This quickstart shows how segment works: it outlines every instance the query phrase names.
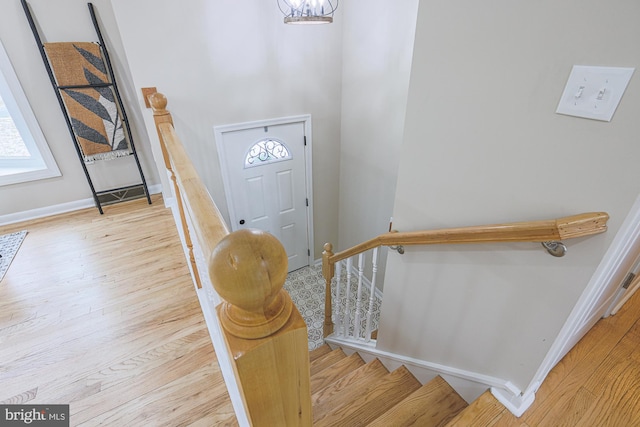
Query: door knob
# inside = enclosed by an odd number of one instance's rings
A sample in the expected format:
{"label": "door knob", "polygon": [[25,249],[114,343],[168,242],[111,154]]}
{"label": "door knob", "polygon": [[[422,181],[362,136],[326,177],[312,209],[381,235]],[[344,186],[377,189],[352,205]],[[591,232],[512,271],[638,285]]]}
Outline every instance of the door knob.
{"label": "door knob", "polygon": [[244,225],[245,223],[245,221],[246,220],[242,219],[239,221],[240,225]]}

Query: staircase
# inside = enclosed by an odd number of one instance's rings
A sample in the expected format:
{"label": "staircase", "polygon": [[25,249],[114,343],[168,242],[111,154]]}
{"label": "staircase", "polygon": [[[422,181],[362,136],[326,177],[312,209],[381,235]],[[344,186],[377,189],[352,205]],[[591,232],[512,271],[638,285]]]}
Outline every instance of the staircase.
{"label": "staircase", "polygon": [[313,426],[374,426],[378,427],[425,426],[458,426],[481,425],[479,422],[491,420],[503,410],[487,390],[479,398],[469,406],[442,377],[438,376],[423,385],[403,366],[390,373],[377,358],[367,364],[356,352],[348,356],[340,349],[333,350],[326,344],[310,352],[311,389],[313,409]]}
{"label": "staircase", "polygon": [[[508,425],[523,425],[487,392],[469,405],[439,376],[423,386],[404,366],[390,373],[378,359],[366,364],[358,354],[347,356],[343,351],[324,346],[308,354],[307,325],[283,287],[287,272],[287,255],[281,243],[269,233],[257,230],[241,230],[231,233],[224,219],[197,173],[175,131],[165,96],[155,92],[150,98],[164,161],[173,185],[174,213],[199,299],[222,372],[240,425],[279,426],[283,425],[392,426],[497,426],[502,412],[509,414]],[[372,263],[368,310],[365,318],[359,318],[364,302],[361,295],[364,273],[365,252],[387,246],[401,253],[403,245],[419,245],[506,242],[543,242],[562,247],[558,240],[592,235],[606,231],[607,213],[596,212],[549,220],[406,232],[390,232],[334,254],[330,242],[324,245],[322,267],[325,284],[325,306],[324,337],[342,332],[341,339],[350,339],[349,325],[365,325],[363,337],[356,327],[354,339],[369,342],[377,337],[371,309],[376,287],[377,261]],[[356,310],[353,322],[346,316],[352,312],[347,303],[344,313],[332,313],[332,284],[335,278],[337,301],[343,297],[340,288],[341,260],[346,262],[347,288],[344,295],[351,296],[350,283],[354,268],[352,257],[358,257]],[[545,245],[554,256],[558,251]]]}

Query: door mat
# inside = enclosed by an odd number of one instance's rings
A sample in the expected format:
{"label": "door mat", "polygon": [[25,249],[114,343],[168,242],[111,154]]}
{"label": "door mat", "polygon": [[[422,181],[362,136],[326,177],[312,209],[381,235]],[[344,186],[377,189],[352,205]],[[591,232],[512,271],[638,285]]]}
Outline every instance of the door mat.
{"label": "door mat", "polygon": [[28,231],[22,231],[3,235],[0,236],[0,281],[2,280],[23,241]]}

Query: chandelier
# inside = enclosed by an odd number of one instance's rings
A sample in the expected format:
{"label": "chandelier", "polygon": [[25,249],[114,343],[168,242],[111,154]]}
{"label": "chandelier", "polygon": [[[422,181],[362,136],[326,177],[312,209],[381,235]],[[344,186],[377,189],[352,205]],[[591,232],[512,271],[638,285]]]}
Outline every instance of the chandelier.
{"label": "chandelier", "polygon": [[291,24],[320,24],[333,22],[333,15],[338,6],[338,0],[277,0],[278,5],[284,16],[284,23]]}

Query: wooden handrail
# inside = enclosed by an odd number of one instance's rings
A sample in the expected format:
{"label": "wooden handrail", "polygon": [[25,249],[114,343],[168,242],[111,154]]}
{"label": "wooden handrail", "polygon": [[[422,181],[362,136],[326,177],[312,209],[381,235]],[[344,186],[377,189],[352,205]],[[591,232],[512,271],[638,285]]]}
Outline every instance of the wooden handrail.
{"label": "wooden handrail", "polygon": [[185,217],[192,219],[193,233],[197,238],[205,259],[209,259],[216,246],[229,232],[227,225],[217,207],[211,198],[178,138],[172,125],[164,122],[157,127],[166,147],[170,160],[171,167],[176,177],[176,183],[182,196],[183,207],[187,210]]}
{"label": "wooden handrail", "polygon": [[[164,163],[172,181],[174,193],[177,200],[182,200],[181,191],[175,171],[172,165],[171,158],[168,151],[168,146],[175,146],[181,144],[176,144],[173,135],[168,135],[173,127],[173,122],[170,113],[166,110],[167,100],[162,94],[154,93],[152,103],[154,114],[154,118],[162,152]],[[197,266],[193,249],[193,245],[186,221],[188,221],[184,211],[184,207],[182,203],[178,203],[179,215],[181,221],[180,225],[182,229],[191,269],[197,288],[202,288],[200,277]],[[220,216],[219,221],[224,222]]]}
{"label": "wooden handrail", "polygon": [[[284,248],[274,236],[258,230],[242,230],[230,233],[226,223],[197,173],[175,131],[171,117],[166,109],[167,101],[163,94],[155,93],[149,97],[166,167],[171,176],[179,217],[176,221],[182,229],[191,269],[197,287],[204,291],[215,290],[223,302],[217,306],[215,313],[209,312],[207,303],[201,305],[218,323],[224,339],[216,338],[220,333],[212,331],[212,340],[217,354],[228,353],[230,366],[227,371],[232,371],[244,408],[241,418],[256,426],[266,425],[310,426],[312,422],[307,327],[302,317],[283,288],[287,273],[287,257]],[[196,252],[205,261],[198,266]]]}
{"label": "wooden handrail", "polygon": [[604,212],[591,212],[556,219],[477,226],[408,232],[388,232],[346,250],[334,254],[329,258],[332,263],[342,260],[379,246],[416,245],[489,243],[504,242],[541,242],[581,237],[601,233],[607,230],[606,224],[609,218],[608,214]]}
{"label": "wooden handrail", "polygon": [[604,212],[591,212],[556,219],[453,228],[407,232],[390,232],[382,234],[374,238],[337,253],[332,252],[333,248],[330,243],[325,243],[323,255],[323,273],[325,280],[325,309],[324,336],[328,336],[333,330],[331,292],[331,281],[334,275],[336,262],[343,260],[380,246],[417,245],[492,243],[503,242],[544,242],[576,238],[606,232],[609,215]]}

